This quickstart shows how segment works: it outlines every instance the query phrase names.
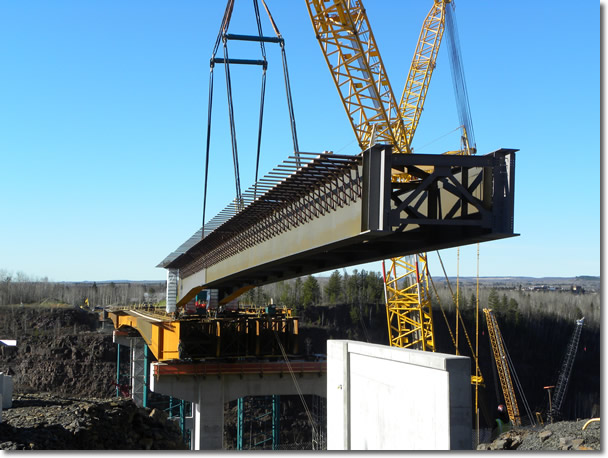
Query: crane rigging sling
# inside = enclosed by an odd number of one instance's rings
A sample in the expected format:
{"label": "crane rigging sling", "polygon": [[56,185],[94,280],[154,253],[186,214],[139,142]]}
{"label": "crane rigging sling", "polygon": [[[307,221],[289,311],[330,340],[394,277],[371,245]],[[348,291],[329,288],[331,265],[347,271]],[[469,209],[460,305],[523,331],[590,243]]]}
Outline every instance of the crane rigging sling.
{"label": "crane rigging sling", "polygon": [[[262,67],[262,75],[255,172],[254,183],[254,200],[257,195],[257,186],[259,166],[266,86],[266,79],[267,61],[265,47],[266,42],[280,43],[282,60],[292,137],[294,151],[299,165],[299,150],[297,138],[296,126],[288,72],[284,41],[264,0],[262,2],[277,37],[264,37],[259,12],[258,0],[253,0],[258,35],[254,36],[227,34],[234,7],[234,0],[228,0],[226,8],[210,60],[210,67],[206,148],[202,224],[201,238],[205,238],[206,203],[207,199],[208,177],[210,150],[211,126],[213,99],[213,88],[214,68],[216,63],[224,63],[225,72],[231,140],[235,181],[235,200],[237,210],[241,210],[243,205],[240,181],[240,175],[232,92],[232,84],[230,72],[230,64],[258,65]],[[262,59],[258,60],[244,59],[231,59],[228,54],[228,48],[227,44],[229,40],[252,41],[259,41]],[[223,58],[216,57],[221,43],[223,43]]]}

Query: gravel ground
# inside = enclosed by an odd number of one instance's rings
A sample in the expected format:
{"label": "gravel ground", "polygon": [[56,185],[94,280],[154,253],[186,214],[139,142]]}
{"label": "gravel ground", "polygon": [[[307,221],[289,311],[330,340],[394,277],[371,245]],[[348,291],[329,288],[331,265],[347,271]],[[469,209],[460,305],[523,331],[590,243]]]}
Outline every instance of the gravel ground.
{"label": "gravel ground", "polygon": [[477,450],[514,450],[523,451],[578,450],[601,450],[600,443],[600,421],[590,423],[584,431],[582,429],[588,419],[570,422],[564,421],[533,428],[516,428],[502,434],[490,444],[480,444]]}
{"label": "gravel ground", "polygon": [[46,393],[27,394],[23,393],[13,393],[13,407],[2,410],[2,423],[0,423],[0,450],[186,450],[177,422],[168,419],[165,413],[156,409],[138,408],[130,399],[120,399],[74,398]]}

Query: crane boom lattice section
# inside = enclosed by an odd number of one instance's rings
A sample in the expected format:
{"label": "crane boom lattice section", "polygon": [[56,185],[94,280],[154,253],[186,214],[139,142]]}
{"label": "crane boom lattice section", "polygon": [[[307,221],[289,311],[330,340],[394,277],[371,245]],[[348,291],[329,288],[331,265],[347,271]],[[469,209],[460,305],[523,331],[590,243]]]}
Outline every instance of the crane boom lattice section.
{"label": "crane boom lattice section", "polygon": [[[412,153],[411,145],[423,108],[445,27],[445,13],[447,5],[452,0],[435,0],[423,24],[401,100],[397,105],[364,8],[360,0],[307,0],[307,5],[317,38],[360,146],[364,149],[382,141],[392,146],[394,153]],[[404,306],[403,298],[411,297],[408,291],[399,292],[398,275],[389,273],[390,286],[386,285],[387,314],[389,318],[390,345],[406,346],[419,345],[414,343],[433,342],[433,321],[424,317],[425,313],[432,317],[430,302]],[[396,167],[392,170],[391,180],[395,183],[406,183],[423,179],[418,173],[411,174],[402,168]],[[406,269],[407,283],[413,285],[419,279],[412,270]],[[392,258],[390,262],[393,267],[407,264],[406,259]],[[427,297],[428,287],[419,283],[416,289],[423,292],[419,297]],[[430,338],[422,335],[412,340],[412,336],[418,334],[423,330],[423,334],[430,333]],[[409,216],[413,216],[419,212],[417,207]],[[420,254],[419,258],[426,259],[426,254]],[[469,152],[468,146],[464,151]]]}
{"label": "crane boom lattice section", "polygon": [[554,398],[550,414],[553,418],[559,415],[564,400],[577,351],[581,335],[584,319],[576,320],[576,326],[569,342],[555,387],[554,394]]}
{"label": "crane boom lattice section", "polygon": [[403,120],[398,106],[398,102],[393,92],[363,5],[359,0],[351,1],[336,0],[329,2],[322,0],[307,0],[308,9],[315,32],[335,84],[338,90],[360,147],[363,151],[376,143],[384,143],[392,145],[396,152],[409,152]]}
{"label": "crane boom lattice section", "polygon": [[514,426],[521,426],[521,418],[509,367],[504,341],[495,317],[491,309],[483,308],[487,323],[488,331],[495,360],[498,374],[506,405],[508,414],[511,421]]}
{"label": "crane boom lattice section", "polygon": [[428,294],[428,273],[426,255],[416,255],[390,259],[390,269],[384,268],[384,272],[387,300],[386,308],[389,338],[389,342],[391,346],[417,349],[425,351],[435,351],[431,302]]}
{"label": "crane boom lattice section", "polygon": [[434,2],[424,22],[403,92],[400,104],[400,111],[405,123],[407,145],[410,146],[418,124],[436,61],[445,27],[445,1]]}

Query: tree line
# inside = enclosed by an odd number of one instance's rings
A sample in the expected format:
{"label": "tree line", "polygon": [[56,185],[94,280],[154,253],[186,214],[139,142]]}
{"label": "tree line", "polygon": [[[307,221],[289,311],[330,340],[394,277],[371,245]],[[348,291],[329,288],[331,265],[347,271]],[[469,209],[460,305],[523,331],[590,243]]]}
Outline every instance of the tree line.
{"label": "tree line", "polygon": [[[492,308],[499,316],[514,322],[545,316],[556,316],[571,321],[585,317],[586,323],[590,326],[599,327],[600,319],[600,293],[574,294],[564,291],[532,291],[521,288],[509,290],[499,290],[493,287],[481,286],[479,290],[479,309]],[[473,284],[459,285],[458,291],[454,284],[449,285],[443,282],[436,282],[432,297],[432,304],[435,309],[443,307],[447,310],[454,310],[457,298],[460,310],[474,309],[477,304],[477,290]]]}
{"label": "tree line", "polygon": [[13,273],[9,271],[0,269],[0,305],[44,303],[60,303],[75,306],[85,305],[85,300],[88,299],[89,305],[103,307],[111,305],[140,303],[147,302],[158,302],[165,299],[166,282],[52,282],[45,278],[32,278],[21,272]]}
{"label": "tree line", "polygon": [[[351,273],[336,270],[328,277],[307,276],[254,288],[239,298],[241,304],[267,305],[271,300],[276,304],[285,305],[300,313],[309,306],[331,306],[343,304],[352,307],[355,315],[360,305],[384,305],[384,283],[380,273],[354,269]],[[165,300],[166,282],[51,282],[45,277],[36,279],[21,272],[14,273],[0,268],[0,305],[25,303],[29,304],[46,302],[68,304],[74,306],[83,305],[87,298],[90,305],[104,307],[110,305],[149,302],[159,302]],[[488,307],[513,322],[539,315],[554,315],[570,320],[579,319],[584,316],[588,325],[600,327],[600,293],[577,294],[561,291],[532,291],[522,288],[505,290],[481,285],[479,292],[479,309]],[[470,283],[449,284],[445,281],[435,281],[431,288],[432,308],[453,310],[457,301],[462,310],[476,307],[477,302],[475,285]]]}
{"label": "tree line", "polygon": [[350,305],[375,304],[384,303],[384,285],[382,276],[378,273],[355,269],[350,274],[344,271],[335,270],[329,278],[315,277],[311,275],[255,288],[242,295],[239,299],[240,304],[249,304],[262,305],[267,304],[272,300],[275,304],[288,306],[299,312],[311,306],[328,306],[342,304]]}

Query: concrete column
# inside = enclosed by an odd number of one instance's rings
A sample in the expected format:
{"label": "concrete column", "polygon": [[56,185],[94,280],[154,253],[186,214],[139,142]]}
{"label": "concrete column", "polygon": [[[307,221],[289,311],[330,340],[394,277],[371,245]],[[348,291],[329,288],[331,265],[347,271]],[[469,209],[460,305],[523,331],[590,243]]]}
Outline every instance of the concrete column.
{"label": "concrete column", "polygon": [[121,346],[119,342],[117,345],[117,355],[116,382],[117,386],[116,387],[116,397],[120,397],[120,389],[118,385],[119,384],[121,383],[120,378],[120,348]]}
{"label": "concrete column", "polygon": [[143,339],[139,338],[132,338],[130,347],[131,359],[130,363],[131,396],[136,405],[143,406],[145,389],[146,389],[145,382],[145,365],[144,367],[145,356],[144,349],[146,345]]}
{"label": "concrete column", "polygon": [[223,450],[224,403],[224,390],[222,378],[210,377],[198,386],[199,390],[199,397],[198,402],[193,405],[195,423],[193,433],[194,435],[192,443],[194,450]]}
{"label": "concrete column", "polygon": [[166,302],[166,313],[173,313],[176,309],[177,290],[178,284],[178,279],[179,273],[178,269],[167,269],[167,279]]}
{"label": "concrete column", "polygon": [[0,372],[0,383],[1,381],[0,391],[2,395],[2,399],[1,404],[2,408],[6,409],[12,407],[13,383],[12,376],[7,375]]}

